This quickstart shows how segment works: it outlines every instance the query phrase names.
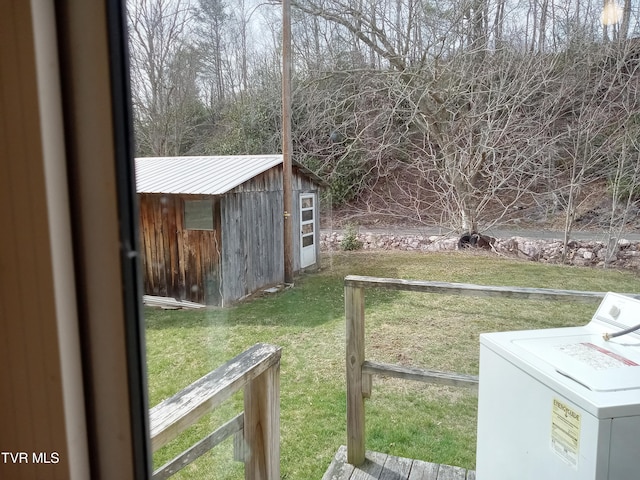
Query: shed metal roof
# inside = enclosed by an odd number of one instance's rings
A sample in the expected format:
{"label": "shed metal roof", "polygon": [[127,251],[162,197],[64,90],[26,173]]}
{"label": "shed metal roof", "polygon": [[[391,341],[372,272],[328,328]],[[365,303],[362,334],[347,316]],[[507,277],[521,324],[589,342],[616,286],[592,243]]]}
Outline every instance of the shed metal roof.
{"label": "shed metal roof", "polygon": [[[282,163],[282,155],[272,155],[211,156],[183,157],[150,157],[136,158],[136,181],[138,193],[196,194],[213,195],[220,195],[225,193],[269,169]],[[296,164],[300,168],[308,175],[320,183],[324,183],[316,175]]]}

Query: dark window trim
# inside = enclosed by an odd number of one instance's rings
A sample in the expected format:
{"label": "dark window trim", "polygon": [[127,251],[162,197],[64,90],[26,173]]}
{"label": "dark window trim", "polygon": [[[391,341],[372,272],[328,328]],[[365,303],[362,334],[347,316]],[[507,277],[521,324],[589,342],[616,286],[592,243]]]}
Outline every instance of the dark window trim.
{"label": "dark window trim", "polygon": [[138,209],[135,180],[134,144],[129,67],[126,6],[124,1],[107,1],[107,14],[110,57],[111,95],[113,114],[114,147],[116,152],[116,172],[118,203],[120,223],[121,259],[127,356],[132,436],[135,461],[135,478],[143,479],[150,478],[152,474],[151,457],[149,441],[148,399],[144,327],[144,320],[141,305],[143,292],[141,278],[138,225]]}

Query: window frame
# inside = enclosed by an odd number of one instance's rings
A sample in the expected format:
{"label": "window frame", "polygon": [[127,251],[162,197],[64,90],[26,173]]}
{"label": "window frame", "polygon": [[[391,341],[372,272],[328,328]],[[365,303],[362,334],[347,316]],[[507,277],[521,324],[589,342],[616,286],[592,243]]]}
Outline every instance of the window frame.
{"label": "window frame", "polygon": [[[208,231],[212,232],[216,230],[215,213],[215,205],[216,201],[215,197],[211,196],[212,197],[183,198],[182,203],[183,225],[185,230],[194,231]],[[205,204],[209,211],[209,218],[206,219],[208,225],[210,220],[211,228],[195,228],[195,226],[189,224],[187,212],[187,205],[189,204],[193,206],[197,203],[200,204],[202,209]],[[192,218],[191,222],[193,222]]]}
{"label": "window frame", "polygon": [[57,464],[16,464],[14,476],[5,464],[2,472],[18,478],[121,479],[148,479],[152,474],[148,422],[145,350],[134,172],[125,6],[124,0],[87,1],[83,0],[9,0],[0,3],[0,61],[4,67],[0,74],[0,128],[3,174],[0,178],[0,218],[6,227],[23,227],[0,237],[0,246],[17,270],[0,268],[0,337],[9,348],[0,352],[4,364],[21,365],[22,370],[9,378],[0,396],[0,424],[11,427],[0,429],[2,450],[59,453]]}
{"label": "window frame", "polygon": [[[72,204],[75,227],[74,236],[84,248],[79,259],[82,281],[79,286],[83,317],[89,319],[82,336],[84,358],[90,366],[84,375],[92,395],[88,398],[89,440],[92,450],[92,478],[151,478],[152,472],[148,417],[147,380],[140,257],[138,237],[138,209],[135,185],[133,129],[128,52],[126,4],[125,0],[105,0],[101,2],[67,0],[58,10],[58,23],[62,46],[63,74],[70,80],[65,91],[65,124],[68,142],[73,145],[68,156],[70,171],[74,172]],[[106,269],[111,269],[112,308],[105,306],[102,273]],[[100,234],[112,239],[109,245],[99,245]],[[105,197],[95,199],[96,191],[104,191]],[[95,212],[106,213],[110,221],[105,224],[104,217]],[[98,250],[108,249],[109,255],[98,255]],[[109,183],[109,191],[105,191],[105,175]],[[100,265],[91,258],[102,256]],[[96,82],[95,74],[103,76]],[[96,166],[102,174],[96,175]],[[95,101],[102,98],[103,105]],[[88,164],[89,157],[95,165]]]}

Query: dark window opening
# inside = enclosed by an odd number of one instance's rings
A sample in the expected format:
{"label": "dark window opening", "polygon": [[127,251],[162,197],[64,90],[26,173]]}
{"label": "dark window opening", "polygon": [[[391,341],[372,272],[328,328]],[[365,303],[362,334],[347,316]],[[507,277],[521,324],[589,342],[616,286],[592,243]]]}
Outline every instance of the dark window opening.
{"label": "dark window opening", "polygon": [[184,200],[184,218],[185,228],[188,230],[214,230],[213,211],[213,200]]}

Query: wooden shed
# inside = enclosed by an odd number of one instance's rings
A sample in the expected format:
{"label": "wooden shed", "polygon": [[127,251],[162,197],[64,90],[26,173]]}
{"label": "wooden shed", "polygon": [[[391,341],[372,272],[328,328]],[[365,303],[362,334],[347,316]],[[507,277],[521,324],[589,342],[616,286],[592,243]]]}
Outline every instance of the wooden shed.
{"label": "wooden shed", "polygon": [[[140,210],[140,226],[143,260],[145,293],[214,305],[227,305],[268,286],[283,282],[284,274],[282,155],[261,155],[257,156],[159,157],[136,159],[136,179]],[[323,184],[322,179],[293,161],[293,192],[294,272],[319,264],[319,190]]]}

